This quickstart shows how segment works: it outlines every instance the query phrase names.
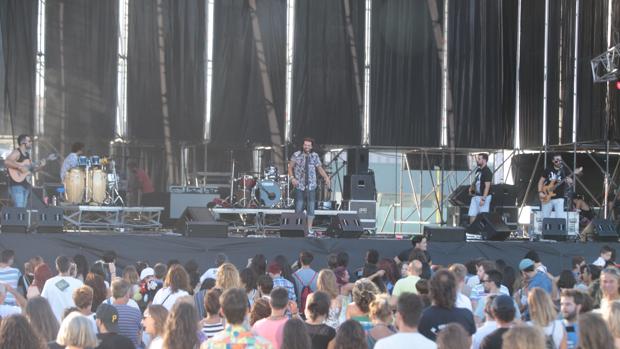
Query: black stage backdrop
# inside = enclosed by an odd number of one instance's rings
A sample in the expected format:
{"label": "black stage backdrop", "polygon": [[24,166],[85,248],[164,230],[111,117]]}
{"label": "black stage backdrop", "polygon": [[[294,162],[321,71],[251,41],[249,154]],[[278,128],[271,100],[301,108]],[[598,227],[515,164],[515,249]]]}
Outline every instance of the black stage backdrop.
{"label": "black stage backdrop", "polygon": [[24,133],[33,134],[33,122],[35,87],[35,70],[37,19],[37,10],[38,6],[36,0],[6,0],[0,2],[0,11],[1,53],[3,57],[0,61],[3,65],[1,69],[0,77],[5,77],[1,80],[2,88],[1,104],[0,131],[4,134],[16,134]]}
{"label": "black stage backdrop", "polygon": [[[620,140],[620,90],[615,88],[615,82],[612,82],[611,91],[611,107],[612,109],[610,121],[610,128],[611,138],[617,141]],[[614,0],[613,6],[612,23],[612,30],[613,36],[612,45],[616,45],[620,43],[620,0]]]}
{"label": "black stage backdrop", "polygon": [[[205,1],[195,0],[178,1],[162,0],[165,65],[168,109],[172,140],[198,141],[202,138],[204,114],[204,85]],[[160,52],[158,34],[158,0],[132,0],[129,6],[128,75],[128,116],[130,136],[137,139],[160,140],[164,138],[160,69]]]}
{"label": "black stage backdrop", "polygon": [[[211,141],[219,147],[226,146],[234,148],[248,144],[271,144],[268,125],[267,112],[268,101],[265,96],[262,77],[256,52],[254,33],[252,28],[251,11],[247,0],[215,0],[214,37],[212,100]],[[286,31],[286,0],[258,0],[256,7],[256,15],[259,24],[268,76],[273,96],[273,104],[280,132],[280,137],[283,143],[285,113]]]}
{"label": "black stage backdrop", "polygon": [[[441,68],[436,41],[433,34],[431,19],[427,0],[375,0],[373,3],[372,22],[371,65],[371,144],[385,146],[428,146],[435,147],[440,145],[441,121]],[[442,3],[438,3],[440,16],[443,12],[441,7]]]}
{"label": "black stage backdrop", "polygon": [[[361,143],[361,138],[363,93],[364,39],[364,12],[365,8],[363,0],[297,0],[295,19],[295,46],[293,70],[292,112],[293,142],[298,145],[303,137],[311,136],[319,143],[324,144],[356,145]],[[356,59],[352,56],[349,37],[347,33],[345,10],[345,1],[350,4]],[[358,99],[358,91],[362,92],[362,99]],[[356,78],[355,65],[359,76]]]}
{"label": "black stage backdrop", "polygon": [[496,1],[473,0],[469,1],[454,0],[449,2],[449,77],[454,99],[455,139],[451,146],[483,148],[511,148],[513,144],[516,63],[517,15],[518,8],[516,0]]}
{"label": "black stage backdrop", "polygon": [[55,147],[68,153],[72,142],[80,141],[86,144],[87,154],[108,154],[109,142],[114,136],[116,105],[118,13],[117,2],[109,1],[86,2],[78,0],[47,0],[46,5],[46,55],[45,78],[46,92],[45,137]]}

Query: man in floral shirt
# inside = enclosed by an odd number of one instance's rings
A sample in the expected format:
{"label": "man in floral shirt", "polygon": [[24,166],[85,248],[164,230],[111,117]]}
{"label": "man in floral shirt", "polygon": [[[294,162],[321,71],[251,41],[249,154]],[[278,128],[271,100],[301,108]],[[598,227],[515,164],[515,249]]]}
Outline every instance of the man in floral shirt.
{"label": "man in floral shirt", "polygon": [[291,157],[288,167],[288,174],[295,189],[295,212],[299,213],[303,212],[304,204],[306,204],[307,221],[308,227],[308,232],[312,233],[312,225],[314,217],[314,210],[316,198],[317,178],[316,172],[318,171],[323,178],[327,187],[330,187],[330,178],[322,167],[321,161],[317,153],[311,151],[315,141],[311,138],[305,138],[303,144],[303,150],[295,152]]}
{"label": "man in floral shirt", "polygon": [[273,349],[272,345],[267,339],[253,334],[247,325],[245,319],[248,309],[247,295],[244,289],[237,288],[233,288],[225,291],[220,299],[222,310],[226,319],[227,325],[225,329],[210,339],[201,346],[201,349],[250,349]]}

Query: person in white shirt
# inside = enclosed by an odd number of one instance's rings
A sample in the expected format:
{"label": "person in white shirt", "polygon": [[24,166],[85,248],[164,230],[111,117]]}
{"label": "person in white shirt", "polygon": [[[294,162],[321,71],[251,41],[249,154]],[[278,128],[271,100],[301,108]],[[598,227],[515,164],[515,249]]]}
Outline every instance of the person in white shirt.
{"label": "person in white shirt", "polygon": [[169,269],[164,282],[164,288],[160,289],[154,296],[152,304],[159,304],[165,307],[169,312],[172,308],[172,307],[179,298],[189,295],[188,291],[190,287],[189,277],[183,266],[176,264]]}
{"label": "person in white shirt", "polygon": [[80,287],[83,283],[79,280],[70,276],[69,271],[72,264],[67,256],[60,256],[56,258],[56,268],[59,274],[58,275],[47,280],[40,295],[47,299],[51,307],[54,314],[60,323],[65,308],[76,307],[72,297],[74,290]]}
{"label": "person in white shirt", "polygon": [[592,264],[597,266],[603,268],[607,265],[607,262],[611,260],[613,255],[614,250],[609,245],[605,245],[601,247],[599,256]]}
{"label": "person in white shirt", "polygon": [[449,270],[453,272],[455,275],[457,283],[457,294],[455,306],[458,308],[464,308],[469,310],[473,312],[471,300],[462,292],[465,285],[465,277],[467,274],[467,269],[465,265],[456,263],[450,266]]}
{"label": "person in white shirt", "polygon": [[[0,283],[0,317],[3,318],[15,314],[21,314],[27,303],[26,299],[18,292],[8,284]],[[5,303],[6,297],[7,299],[7,294],[12,294],[18,306],[10,305]]]}
{"label": "person in white shirt", "polygon": [[498,325],[494,318],[492,311],[492,306],[497,295],[488,295],[487,300],[484,311],[487,319],[482,326],[478,328],[476,332],[472,337],[472,342],[471,349],[479,349],[483,339],[497,329]]}
{"label": "person in white shirt", "polygon": [[423,307],[422,299],[417,295],[412,293],[404,293],[399,296],[397,304],[397,310],[395,319],[399,332],[390,336],[378,340],[374,348],[379,349],[409,348],[424,349],[437,349],[436,344],[418,332],[417,328]]}

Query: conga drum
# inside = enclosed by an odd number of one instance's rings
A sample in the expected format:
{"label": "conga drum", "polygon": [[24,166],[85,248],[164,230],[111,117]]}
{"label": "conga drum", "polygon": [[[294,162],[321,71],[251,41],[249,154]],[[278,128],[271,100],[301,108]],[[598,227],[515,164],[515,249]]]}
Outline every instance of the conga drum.
{"label": "conga drum", "polygon": [[64,182],[66,195],[66,202],[73,204],[78,204],[83,202],[84,195],[85,189],[85,175],[83,170],[79,168],[72,168],[66,173]]}
{"label": "conga drum", "polygon": [[94,169],[91,173],[91,179],[89,185],[90,185],[91,201],[98,204],[103,204],[106,198],[107,180],[107,174],[103,170],[99,169]]}

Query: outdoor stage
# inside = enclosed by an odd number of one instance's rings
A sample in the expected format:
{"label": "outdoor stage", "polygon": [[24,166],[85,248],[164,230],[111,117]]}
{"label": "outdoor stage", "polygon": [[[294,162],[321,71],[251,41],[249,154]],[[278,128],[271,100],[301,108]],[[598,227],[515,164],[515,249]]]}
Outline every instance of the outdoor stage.
{"label": "outdoor stage", "polygon": [[[32,234],[4,233],[0,234],[0,249],[13,249],[16,253],[16,264],[21,266],[29,257],[39,255],[52,265],[55,257],[62,254],[70,256],[82,253],[91,263],[98,259],[104,250],[115,250],[119,257],[117,264],[121,267],[142,260],[151,263],[176,259],[184,263],[191,259],[195,260],[203,270],[211,265],[216,254],[222,252],[226,254],[233,263],[239,267],[245,266],[249,258],[259,253],[264,254],[269,261],[278,254],[284,254],[291,262],[296,259],[299,251],[304,250],[311,251],[315,256],[314,268],[321,268],[326,266],[326,257],[329,253],[344,251],[348,252],[351,258],[350,267],[355,268],[362,265],[365,251],[372,248],[377,249],[383,257],[392,257],[411,246],[410,241],[384,238],[339,239],[325,238],[236,237],[222,238],[189,238],[170,233],[121,233],[113,231],[92,233]],[[435,264],[445,265],[456,262],[464,262],[473,258],[482,257],[494,260],[501,258],[510,265],[516,266],[530,248],[538,251],[544,263],[552,273],[557,274],[563,269],[570,269],[571,256],[582,255],[591,263],[598,256],[600,247],[605,243],[595,243],[507,241],[503,242],[480,241],[447,243],[429,242],[429,251]],[[619,243],[607,243],[616,249],[620,248]]]}

